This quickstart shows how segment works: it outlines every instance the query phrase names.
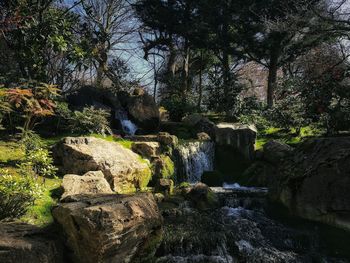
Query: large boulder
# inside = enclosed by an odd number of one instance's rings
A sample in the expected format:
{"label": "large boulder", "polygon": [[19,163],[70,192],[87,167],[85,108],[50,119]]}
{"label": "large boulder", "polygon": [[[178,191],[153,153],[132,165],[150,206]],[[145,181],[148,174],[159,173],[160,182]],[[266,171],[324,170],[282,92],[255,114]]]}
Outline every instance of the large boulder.
{"label": "large boulder", "polygon": [[67,239],[67,245],[72,252],[71,258],[74,262],[99,263],[109,262],[118,263],[130,262],[139,256],[151,255],[157,247],[157,241],[160,240],[162,224],[162,219],[155,201],[151,193],[143,193],[131,196],[111,195],[83,195],[79,198],[75,198],[76,202],[62,203],[53,209],[53,215],[57,222],[60,224]]}
{"label": "large boulder", "polygon": [[271,189],[272,197],[277,198],[295,214],[308,219],[342,227],[350,231],[350,137],[340,137],[338,138],[329,138],[311,139],[301,144],[295,151],[292,156],[286,159],[279,167],[278,177],[279,181],[277,186]]}
{"label": "large boulder", "polygon": [[287,157],[291,155],[293,151],[294,148],[288,145],[275,140],[272,140],[268,142],[263,146],[263,159],[273,164],[277,164]]}
{"label": "large boulder", "polygon": [[215,138],[217,145],[222,146],[230,146],[243,156],[247,160],[252,160],[254,157],[255,142],[257,133],[256,129],[252,126],[239,124],[229,123],[220,123],[216,125],[215,134]]}
{"label": "large boulder", "polygon": [[140,88],[136,88],[132,94],[125,94],[119,95],[120,100],[127,111],[129,116],[133,122],[135,122],[140,128],[146,132],[152,132],[158,129],[160,121],[160,115],[158,107],[153,97]]}
{"label": "large boulder", "polygon": [[113,193],[110,186],[104,177],[104,174],[100,171],[90,171],[82,176],[70,174],[64,176],[63,180],[62,185],[64,192],[61,198],[63,200],[71,196],[82,194],[96,194],[103,193],[107,194],[109,193]]}
{"label": "large boulder", "polygon": [[0,223],[0,262],[5,263],[58,263],[63,262],[62,248],[53,236],[50,237],[44,230],[34,226],[22,223]]}
{"label": "large boulder", "polygon": [[109,142],[105,140],[91,137],[67,137],[55,146],[53,150],[53,155],[55,159],[56,163],[60,165],[60,169],[63,174],[74,174],[81,175],[91,171],[101,171],[115,192],[120,193],[132,192],[146,187],[151,178],[151,171],[147,163],[141,160],[140,156],[128,149],[115,142]]}

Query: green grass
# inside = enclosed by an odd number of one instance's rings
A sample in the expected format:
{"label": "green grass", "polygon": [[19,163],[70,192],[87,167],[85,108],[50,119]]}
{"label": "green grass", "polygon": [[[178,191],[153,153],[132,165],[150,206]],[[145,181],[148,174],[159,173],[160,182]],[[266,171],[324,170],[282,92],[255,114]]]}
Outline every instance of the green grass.
{"label": "green grass", "polygon": [[11,141],[0,141],[0,163],[3,165],[12,164],[18,162],[24,158],[24,150],[22,146],[17,142]]}
{"label": "green grass", "polygon": [[25,216],[21,217],[21,221],[32,224],[40,226],[44,226],[49,224],[53,222],[53,218],[51,212],[52,207],[57,204],[58,199],[55,195],[57,189],[59,189],[62,181],[61,179],[45,179],[45,183],[43,178],[37,178],[42,185],[44,189],[42,195],[37,199],[32,207],[30,207]]}
{"label": "green grass", "polygon": [[[45,179],[45,183],[43,178],[39,176],[38,181],[43,186],[43,192],[34,204],[20,220],[28,223],[42,226],[50,223],[53,221],[51,213],[51,207],[57,203],[57,198],[53,197],[55,191],[52,190],[59,188],[61,184],[62,179]],[[0,141],[0,167],[8,170],[11,175],[15,176],[19,176],[17,171],[18,171],[17,165],[22,161],[25,155],[25,152],[23,148],[18,142],[12,141]],[[49,139],[44,139],[44,142],[48,145],[52,144],[60,139],[51,138]]]}
{"label": "green grass", "polygon": [[264,144],[271,140],[277,140],[290,145],[294,146],[298,144],[307,138],[320,136],[322,133],[320,130],[314,129],[310,127],[303,127],[298,135],[297,136],[296,131],[295,129],[287,130],[279,129],[281,128],[272,127],[258,133],[258,136],[255,147],[257,149],[255,150],[262,149],[262,148]]}

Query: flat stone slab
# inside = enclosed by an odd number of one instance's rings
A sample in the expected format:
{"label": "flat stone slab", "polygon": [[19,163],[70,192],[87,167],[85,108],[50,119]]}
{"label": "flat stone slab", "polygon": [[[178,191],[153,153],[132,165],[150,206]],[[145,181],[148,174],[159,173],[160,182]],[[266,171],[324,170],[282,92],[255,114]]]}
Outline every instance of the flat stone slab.
{"label": "flat stone slab", "polygon": [[268,188],[260,187],[211,187],[212,191],[217,194],[225,194],[230,195],[235,194],[238,196],[260,197],[266,197],[268,194]]}

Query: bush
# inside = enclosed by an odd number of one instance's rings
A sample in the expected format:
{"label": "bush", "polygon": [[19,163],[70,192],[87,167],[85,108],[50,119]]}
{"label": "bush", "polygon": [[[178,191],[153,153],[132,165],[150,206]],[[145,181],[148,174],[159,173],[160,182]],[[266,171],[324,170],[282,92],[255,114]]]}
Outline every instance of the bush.
{"label": "bush", "polygon": [[192,103],[189,101],[185,101],[181,96],[177,95],[174,94],[163,100],[161,104],[169,111],[169,116],[172,121],[181,121],[182,119],[186,114],[195,112],[195,111],[196,106]]}
{"label": "bush", "polygon": [[258,101],[256,97],[247,97],[245,98],[240,98],[237,103],[235,114],[236,115],[239,122],[245,124],[254,124],[257,128],[259,130],[264,130],[270,126],[270,124],[265,115],[265,105]]}
{"label": "bush", "polygon": [[7,170],[0,169],[0,220],[18,218],[22,216],[26,213],[28,209],[33,203],[36,198],[41,192],[40,186],[35,182],[34,178],[29,175],[23,176],[13,176],[9,174]]}
{"label": "bush", "polygon": [[25,158],[25,161],[32,166],[32,168],[35,174],[41,176],[49,178],[51,178],[55,176],[57,169],[53,164],[53,160],[48,150],[41,148],[39,148],[39,149],[28,152]]}
{"label": "bush", "polygon": [[95,109],[93,106],[88,108],[84,108],[83,111],[74,111],[74,112],[70,120],[70,126],[73,131],[82,134],[88,134],[95,133],[105,135],[107,131],[107,133],[112,134],[109,124],[108,118],[110,114],[104,110],[99,109]]}
{"label": "bush", "polygon": [[45,146],[40,136],[33,131],[31,130],[25,130],[21,128],[18,128],[23,132],[19,135],[21,136],[20,143],[24,146],[26,154],[30,152],[35,151]]}

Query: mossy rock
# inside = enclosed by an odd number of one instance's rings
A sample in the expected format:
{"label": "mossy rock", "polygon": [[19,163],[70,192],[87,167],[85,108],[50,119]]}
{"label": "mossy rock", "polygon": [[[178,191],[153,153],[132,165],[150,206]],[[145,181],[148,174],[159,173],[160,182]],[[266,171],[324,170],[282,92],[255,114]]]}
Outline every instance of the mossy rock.
{"label": "mossy rock", "polygon": [[166,179],[173,178],[173,177],[175,173],[175,167],[174,163],[169,156],[164,156],[165,155],[161,156],[162,161],[163,159],[164,165],[162,170],[161,168],[161,177]]}
{"label": "mossy rock", "polygon": [[150,183],[150,186],[155,186],[157,181],[160,179],[173,179],[175,174],[175,165],[171,158],[169,156],[165,155],[161,155],[154,160],[152,164],[153,177]]}
{"label": "mossy rock", "polygon": [[204,210],[213,209],[219,207],[219,200],[216,194],[205,184],[201,183],[197,183],[190,191],[186,196],[192,203],[194,207],[200,210]]}

